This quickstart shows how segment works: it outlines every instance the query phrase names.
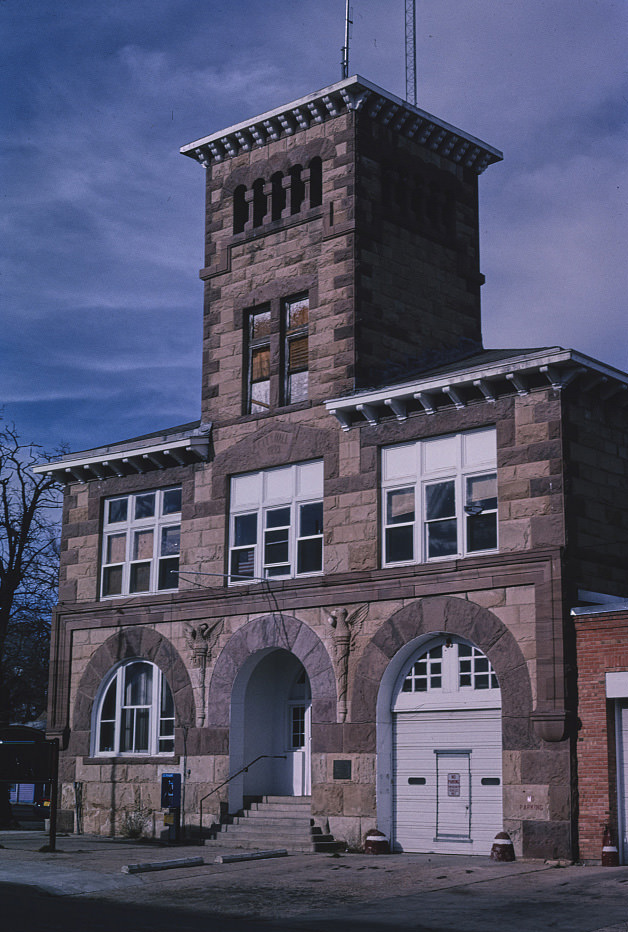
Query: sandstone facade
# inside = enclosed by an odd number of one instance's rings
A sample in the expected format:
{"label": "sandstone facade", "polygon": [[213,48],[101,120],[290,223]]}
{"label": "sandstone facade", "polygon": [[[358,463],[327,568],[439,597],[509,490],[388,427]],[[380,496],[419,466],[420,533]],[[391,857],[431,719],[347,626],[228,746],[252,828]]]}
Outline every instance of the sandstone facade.
{"label": "sandstone facade", "polygon": [[[185,148],[207,166],[202,419],[188,426],[53,465],[66,482],[60,596],[53,632],[49,733],[62,738],[62,806],[74,809],[76,782],[82,785],[84,830],[113,834],[133,809],[150,812],[150,831],[160,832],[159,781],[165,771],[183,774],[183,822],[197,827],[200,804],[262,745],[247,723],[246,691],[269,658],[303,665],[312,701],[307,783],[314,820],[355,846],[376,825],[395,836],[394,775],[382,762],[396,759],[391,714],[393,687],[413,653],[435,640],[476,646],[498,677],[501,700],[501,774],[503,823],[520,855],[563,858],[577,854],[575,779],[576,720],[575,647],[569,613],[581,589],[621,594],[622,577],[608,553],[605,525],[612,522],[614,539],[628,539],[628,493],[623,482],[628,419],[607,386],[625,387],[626,377],[605,373],[560,348],[535,351],[483,351],[480,326],[477,174],[500,154],[402,104],[367,82],[352,79],[309,99]],[[464,438],[482,430],[495,437],[498,513],[495,547],[459,549],[443,559],[386,560],[382,456],[389,447],[415,449],[435,438]],[[234,477],[323,462],[323,570],[230,581]],[[179,580],[176,590],[109,596],[103,591],[103,520],[111,499],[181,487]],[[152,663],[169,684],[174,704],[174,753],[105,753],[95,743],[105,686],[114,670],[132,659]],[[281,319],[286,298],[306,294],[309,300],[307,398],[286,404],[287,339]],[[250,315],[261,308],[268,312],[268,408],[257,412],[250,406]],[[202,805],[216,822],[247,795],[247,783],[223,786]],[[179,441],[206,436],[203,456],[191,457]]]}

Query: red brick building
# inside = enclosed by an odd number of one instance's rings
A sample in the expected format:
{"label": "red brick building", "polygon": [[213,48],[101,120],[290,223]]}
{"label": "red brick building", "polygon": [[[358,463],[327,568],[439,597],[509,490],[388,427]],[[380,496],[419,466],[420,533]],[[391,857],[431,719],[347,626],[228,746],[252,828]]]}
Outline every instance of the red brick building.
{"label": "red brick building", "polygon": [[578,807],[578,836],[580,857],[585,860],[600,861],[604,825],[610,826],[623,863],[628,861],[628,602],[618,602],[600,606],[576,608],[572,613],[575,625],[578,673],[578,705],[579,727],[577,742]]}
{"label": "red brick building", "polygon": [[158,787],[164,771],[181,775],[182,819],[198,832],[200,806],[222,825],[260,799],[297,800],[316,830],[357,845],[375,826],[389,835],[396,850],[487,854],[497,831],[509,830],[519,855],[566,858],[576,854],[576,669],[571,610],[581,589],[624,597],[627,579],[617,543],[627,539],[628,375],[563,347],[485,349],[481,332],[478,185],[483,170],[502,159],[498,150],[357,76],[197,140],[181,150],[204,167],[206,203],[203,369],[200,419],[66,457],[44,467],[66,485],[59,606],[53,624],[49,732],[62,738],[62,803],[73,810],[79,785],[87,830],[115,834],[132,812],[146,813],[151,834],[164,828]]}

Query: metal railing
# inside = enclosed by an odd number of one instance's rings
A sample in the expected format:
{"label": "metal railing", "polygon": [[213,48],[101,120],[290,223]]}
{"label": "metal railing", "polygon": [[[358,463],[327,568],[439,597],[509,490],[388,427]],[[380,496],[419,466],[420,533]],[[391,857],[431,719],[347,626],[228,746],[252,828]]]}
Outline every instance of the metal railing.
{"label": "metal railing", "polygon": [[253,760],[230,776],[207,794],[201,798],[199,806],[199,845],[204,845],[203,830],[203,802],[208,798],[216,793],[240,774],[248,772],[249,768],[262,759],[286,759],[286,755],[269,755],[265,754],[257,757]]}

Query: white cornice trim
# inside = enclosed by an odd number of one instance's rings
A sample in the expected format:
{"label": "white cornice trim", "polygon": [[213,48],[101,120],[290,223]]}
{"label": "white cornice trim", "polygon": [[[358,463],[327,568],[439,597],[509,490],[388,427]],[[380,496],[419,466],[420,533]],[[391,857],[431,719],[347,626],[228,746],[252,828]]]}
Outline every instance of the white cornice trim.
{"label": "white cornice trim", "polygon": [[463,408],[472,401],[494,401],[506,394],[524,395],[539,384],[549,384],[556,390],[561,390],[577,377],[587,374],[592,381],[586,390],[599,387],[609,396],[628,404],[628,374],[604,365],[579,353],[557,347],[525,353],[488,363],[473,364],[397,385],[329,400],[325,403],[328,412],[337,418],[343,430],[366,424],[373,426],[383,417],[393,412],[399,421],[405,420],[412,409],[431,415],[444,408]]}
{"label": "white cornice trim", "polygon": [[96,451],[88,451],[81,456],[73,455],[54,462],[43,464],[33,467],[35,473],[54,476],[58,481],[66,484],[76,482],[83,484],[89,481],[132,475],[204,461],[208,460],[209,448],[209,430],[203,433],[171,441],[166,440],[142,445],[136,441],[130,443],[128,447],[116,445],[115,450],[106,448]]}
{"label": "white cornice trim", "polygon": [[240,154],[285,137],[351,110],[362,110],[384,125],[392,125],[401,136],[417,140],[423,145],[454,162],[481,174],[489,164],[502,160],[503,154],[496,148],[386,91],[358,74],[285,105],[211,134],[181,147],[180,152],[207,167],[213,163],[226,161]]}

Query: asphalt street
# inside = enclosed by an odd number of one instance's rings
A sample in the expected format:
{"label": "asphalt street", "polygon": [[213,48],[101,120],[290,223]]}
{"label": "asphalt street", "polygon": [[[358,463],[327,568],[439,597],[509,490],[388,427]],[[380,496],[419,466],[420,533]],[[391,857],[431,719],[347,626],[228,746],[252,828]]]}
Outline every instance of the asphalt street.
{"label": "asphalt street", "polygon": [[[212,845],[165,848],[127,841],[75,835],[59,838],[57,854],[37,850],[48,840],[42,832],[0,832],[0,912],[2,927],[13,932],[132,932],[176,930],[182,932],[321,932],[336,929],[345,932],[488,932],[506,930],[517,932],[628,932],[628,867],[611,868],[559,865],[533,861],[498,864],[487,858],[409,854],[379,855],[295,855],[282,858],[221,864],[214,859],[225,850]],[[171,862],[202,855],[203,865],[135,874],[122,873],[128,864]]]}

